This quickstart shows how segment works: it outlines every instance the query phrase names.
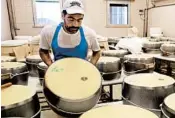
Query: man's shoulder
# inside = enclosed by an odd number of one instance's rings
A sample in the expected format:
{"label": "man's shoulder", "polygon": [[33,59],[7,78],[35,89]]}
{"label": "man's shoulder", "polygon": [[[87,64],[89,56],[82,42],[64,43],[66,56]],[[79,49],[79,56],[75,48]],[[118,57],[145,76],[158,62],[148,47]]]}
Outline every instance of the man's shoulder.
{"label": "man's shoulder", "polygon": [[44,26],[44,27],[41,32],[44,33],[53,33],[55,30],[57,26],[55,25],[48,25]]}
{"label": "man's shoulder", "polygon": [[92,29],[89,27],[85,25],[82,25],[83,30],[85,34],[85,36],[96,36],[96,32]]}

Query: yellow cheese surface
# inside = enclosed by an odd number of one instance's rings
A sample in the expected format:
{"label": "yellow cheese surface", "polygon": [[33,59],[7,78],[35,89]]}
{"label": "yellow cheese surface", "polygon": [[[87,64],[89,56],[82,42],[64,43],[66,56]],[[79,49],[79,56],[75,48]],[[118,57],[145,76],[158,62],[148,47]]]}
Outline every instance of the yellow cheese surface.
{"label": "yellow cheese surface", "polygon": [[126,105],[112,105],[108,106],[109,105],[93,109],[86,112],[81,116],[79,117],[82,118],[158,118],[158,116],[157,116],[153,113],[147,110],[137,107]]}
{"label": "yellow cheese surface", "polygon": [[5,62],[8,61],[16,59],[14,58],[16,57],[8,56],[1,56],[1,62]]}
{"label": "yellow cheese surface", "polygon": [[49,67],[45,75],[46,86],[56,95],[60,97],[65,98],[70,100],[74,100],[87,98],[93,95],[98,91],[101,85],[101,75],[95,66],[88,62],[84,60],[75,58],[66,58],[55,62]]}
{"label": "yellow cheese surface", "polygon": [[172,85],[174,82],[175,84],[175,80],[171,77],[164,75],[160,74],[148,73],[144,73],[142,74],[137,74],[129,76],[125,78],[124,82],[129,84],[132,85],[146,87],[158,87]]}
{"label": "yellow cheese surface", "polygon": [[12,86],[2,89],[1,90],[1,106],[6,106],[14,104],[19,103],[30,98],[35,94],[34,90],[33,90],[30,88],[26,86],[18,85],[12,85]]}
{"label": "yellow cheese surface", "polygon": [[10,69],[14,68],[12,69],[19,68],[26,66],[26,64],[25,63],[17,62],[2,62],[1,65],[1,69]]}
{"label": "yellow cheese surface", "polygon": [[164,101],[166,105],[170,108],[175,111],[175,93],[173,94],[172,94],[167,97],[166,97]]}

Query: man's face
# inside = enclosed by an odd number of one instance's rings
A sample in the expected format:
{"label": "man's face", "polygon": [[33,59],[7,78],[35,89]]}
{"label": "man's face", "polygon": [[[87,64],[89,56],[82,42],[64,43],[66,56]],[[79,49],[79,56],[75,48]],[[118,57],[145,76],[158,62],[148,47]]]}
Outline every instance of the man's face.
{"label": "man's face", "polygon": [[63,16],[64,24],[65,27],[64,27],[67,32],[71,34],[72,34],[76,33],[79,29],[82,23],[82,21],[84,17],[84,15],[80,14],[67,14]]}

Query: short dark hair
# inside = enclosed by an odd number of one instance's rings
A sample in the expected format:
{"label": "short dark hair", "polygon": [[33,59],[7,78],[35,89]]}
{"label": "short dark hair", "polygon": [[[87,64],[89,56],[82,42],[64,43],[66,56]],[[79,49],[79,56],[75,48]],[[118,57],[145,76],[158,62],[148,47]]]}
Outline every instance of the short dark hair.
{"label": "short dark hair", "polygon": [[65,10],[62,11],[63,15],[67,15],[67,11]]}

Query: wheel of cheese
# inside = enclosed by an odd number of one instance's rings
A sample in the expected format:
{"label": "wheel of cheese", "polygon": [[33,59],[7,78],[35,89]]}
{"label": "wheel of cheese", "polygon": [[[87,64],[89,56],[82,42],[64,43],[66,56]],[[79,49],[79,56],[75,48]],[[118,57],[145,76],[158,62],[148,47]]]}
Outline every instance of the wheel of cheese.
{"label": "wheel of cheese", "polygon": [[170,37],[160,37],[160,41],[170,41]]}
{"label": "wheel of cheese", "polygon": [[25,63],[15,62],[2,62],[1,65],[1,69],[14,69],[21,68],[27,65]]}
{"label": "wheel of cheese", "polygon": [[48,67],[44,62],[40,62],[42,63],[39,63],[37,67],[38,69],[38,77],[39,75],[41,86],[43,84],[43,80],[46,72],[48,68]]}
{"label": "wheel of cheese", "polygon": [[16,58],[11,56],[1,56],[1,62],[11,62],[16,61]]}
{"label": "wheel of cheese", "polygon": [[98,68],[100,72],[108,73],[112,72],[116,72],[120,70],[121,68],[120,58],[114,57],[107,57],[104,56],[100,57],[100,58],[97,63],[97,68]]}
{"label": "wheel of cheese", "polygon": [[168,96],[164,99],[164,103],[167,107],[173,111],[174,111],[175,114],[175,93],[174,93]]}
{"label": "wheel of cheese", "polygon": [[42,62],[42,60],[40,56],[41,55],[30,55],[26,57],[26,61],[29,62],[37,63]]}
{"label": "wheel of cheese", "polygon": [[118,43],[121,39],[122,38],[116,37],[108,37],[108,42],[113,43]]}
{"label": "wheel of cheese", "polygon": [[31,98],[35,93],[35,91],[27,86],[17,85],[12,85],[12,86],[2,89],[1,90],[1,107],[3,106],[7,106],[15,104],[20,103]]}
{"label": "wheel of cheese", "polygon": [[15,36],[14,39],[17,40],[25,40],[30,41],[32,38],[32,36],[26,36],[18,35],[20,36]]}
{"label": "wheel of cheese", "polygon": [[124,57],[127,53],[128,55],[128,51],[124,50],[104,50],[106,51],[102,51],[102,56],[106,56],[119,57]]}
{"label": "wheel of cheese", "polygon": [[147,49],[159,49],[161,47],[162,43],[163,42],[155,42],[147,41],[143,43],[143,47]]}
{"label": "wheel of cheese", "polygon": [[66,59],[62,59],[55,62],[48,68],[46,73],[45,76],[45,83],[48,89],[57,96],[58,96],[62,99],[65,99],[69,101],[74,101],[74,102],[83,100],[91,97],[100,89],[102,80],[101,77],[101,75],[97,68],[93,65],[87,61],[81,59],[75,58],[64,58]]}
{"label": "wheel of cheese", "polygon": [[153,40],[152,38],[148,40],[151,42],[160,42],[161,40],[156,38],[154,39]]}
{"label": "wheel of cheese", "polygon": [[161,49],[166,52],[170,53],[174,53],[175,55],[175,44],[167,43],[163,44],[162,43]]}
{"label": "wheel of cheese", "polygon": [[149,111],[142,108],[137,107],[128,105],[106,105],[106,106],[95,108],[86,112],[82,115],[81,114],[80,118],[110,118],[108,117],[115,118],[158,118],[158,116],[157,116],[153,113]]}
{"label": "wheel of cheese", "polygon": [[26,40],[6,40],[8,41],[3,41],[1,42],[1,46],[6,47],[20,46],[23,45],[28,44],[28,41]]}
{"label": "wheel of cheese", "polygon": [[38,45],[41,38],[41,36],[39,35],[35,36],[33,36],[30,41],[30,44]]}
{"label": "wheel of cheese", "polygon": [[153,55],[147,54],[129,54],[131,55],[126,55],[124,56],[124,60],[127,60],[133,62],[140,63],[144,63],[149,64],[150,63],[154,63],[154,59]]}
{"label": "wheel of cheese", "polygon": [[44,62],[40,62],[38,65],[39,68],[44,69],[46,70],[48,67]]}
{"label": "wheel of cheese", "polygon": [[124,82],[130,85],[141,87],[154,87],[152,88],[159,87],[173,85],[175,82],[175,80],[171,77],[165,75],[150,73],[144,73],[140,74],[137,74],[129,76],[125,78]]}
{"label": "wheel of cheese", "polygon": [[1,65],[1,73],[3,74],[10,73],[14,74],[23,72],[27,70],[27,65],[25,63],[17,62],[2,62]]}

